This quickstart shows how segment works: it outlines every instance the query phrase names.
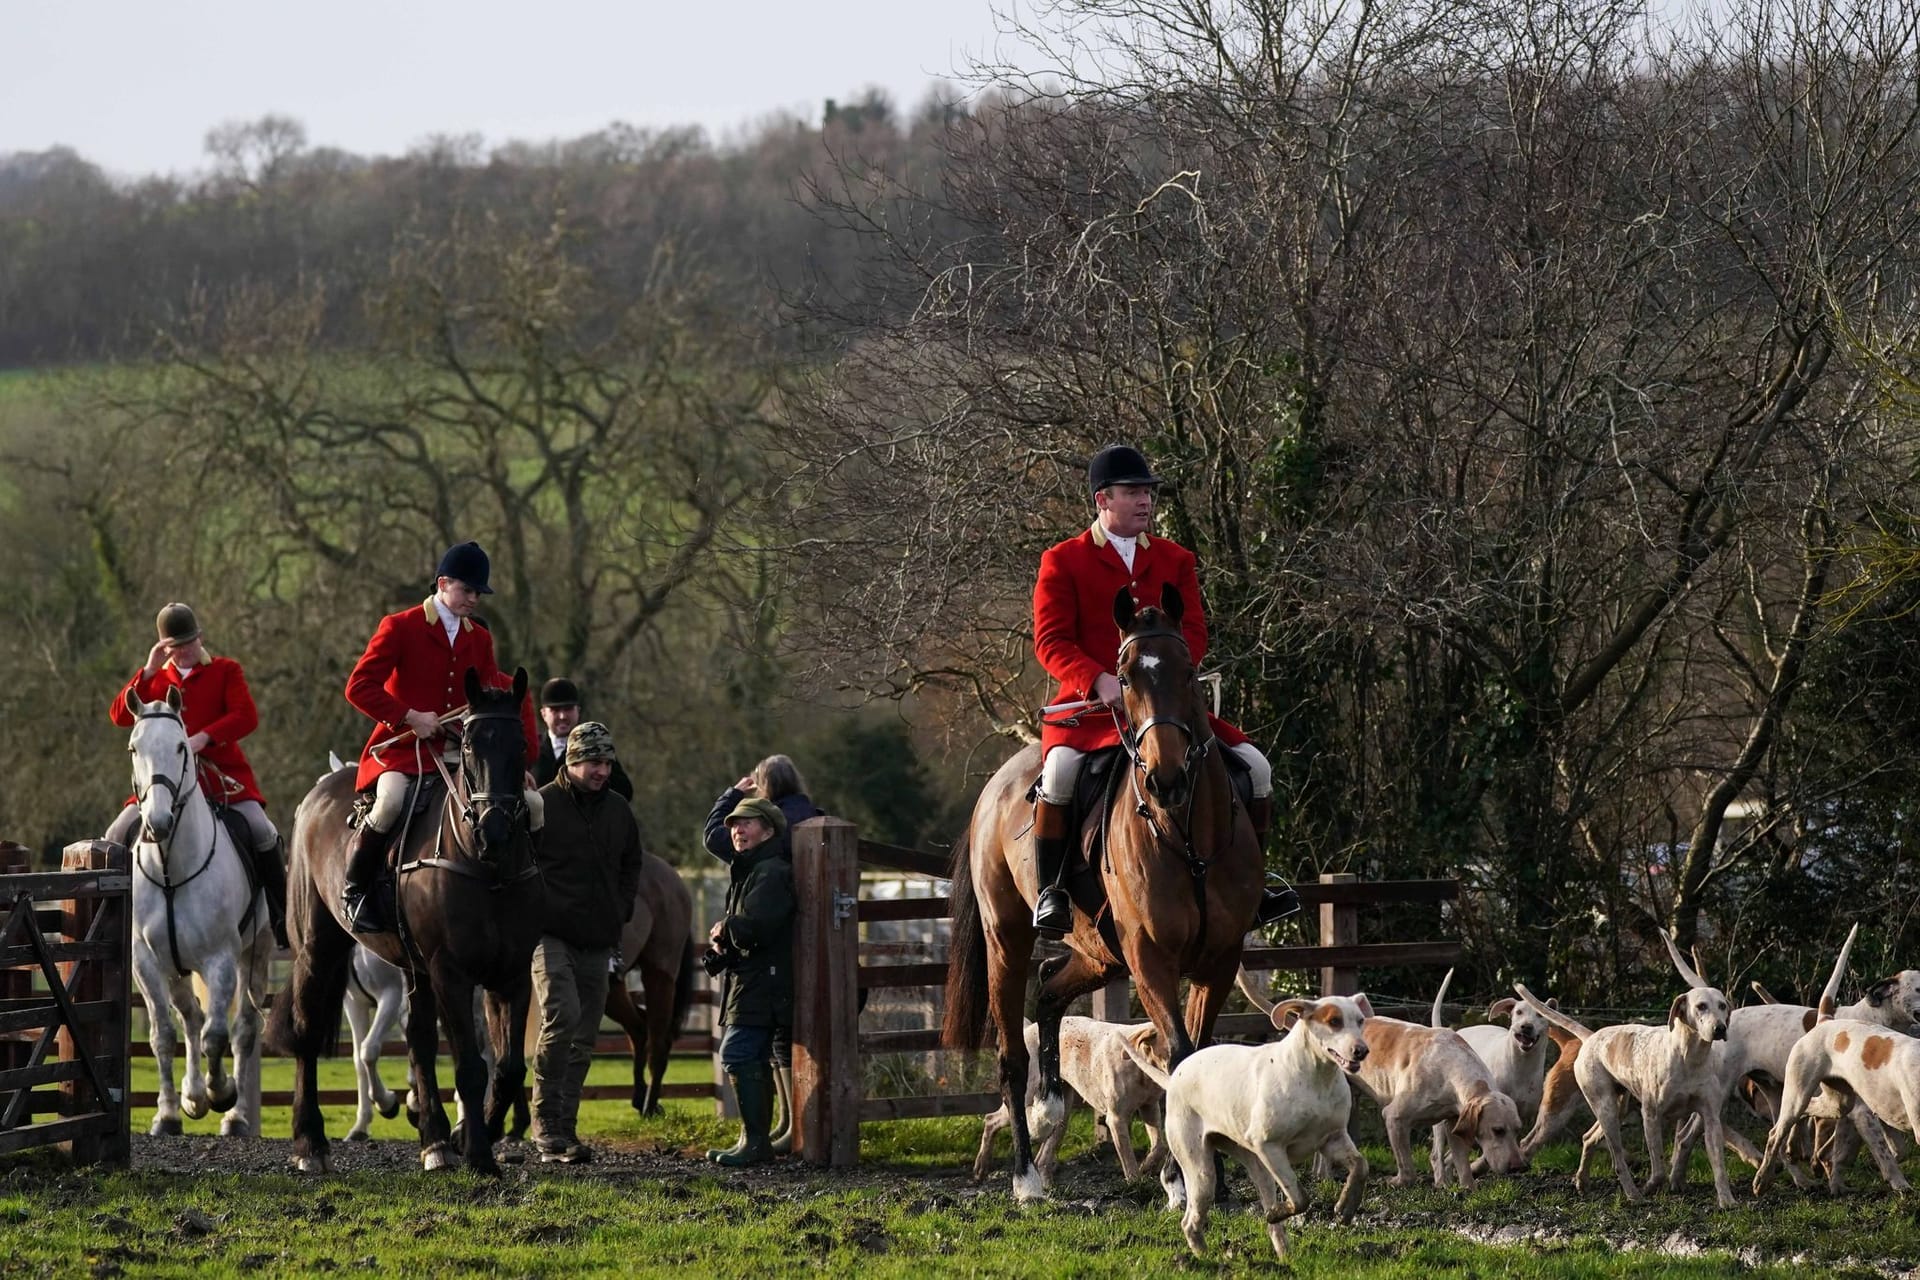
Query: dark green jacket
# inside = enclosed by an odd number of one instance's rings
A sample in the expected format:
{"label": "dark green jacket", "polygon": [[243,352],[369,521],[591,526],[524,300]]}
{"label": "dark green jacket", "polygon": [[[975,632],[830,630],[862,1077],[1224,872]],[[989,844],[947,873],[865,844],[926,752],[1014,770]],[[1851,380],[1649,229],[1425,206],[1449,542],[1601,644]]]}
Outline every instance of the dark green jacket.
{"label": "dark green jacket", "polygon": [[724,976],[721,1021],[728,1026],[791,1026],[793,1021],[793,929],[797,906],[790,862],[779,839],[771,838],[755,849],[736,855],[731,862],[723,940],[740,958]]}
{"label": "dark green jacket", "polygon": [[622,928],[633,912],[644,855],[639,825],[626,801],[609,788],[596,793],[582,793],[571,787],[564,773],[539,790],[545,802],[545,824],[537,839],[536,860],[544,877],[546,906],[543,932],[582,948],[610,948],[618,944]]}

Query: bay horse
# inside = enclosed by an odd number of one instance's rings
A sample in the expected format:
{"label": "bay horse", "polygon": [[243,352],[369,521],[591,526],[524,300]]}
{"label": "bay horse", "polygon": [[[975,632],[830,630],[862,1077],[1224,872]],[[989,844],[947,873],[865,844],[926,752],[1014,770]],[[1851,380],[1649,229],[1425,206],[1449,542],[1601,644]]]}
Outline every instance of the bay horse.
{"label": "bay horse", "polygon": [[[1170,585],[1159,605],[1138,611],[1125,588],[1114,600],[1125,713],[1116,712],[1124,754],[1107,803],[1090,820],[1104,826],[1095,906],[1080,892],[1065,952],[1041,964],[1038,1004],[1040,1089],[1030,1118],[1025,1104],[1029,1057],[1023,1032],[1023,1006],[1034,941],[1031,909],[1040,889],[1031,848],[1031,789],[1042,763],[1039,745],[1029,745],[1000,767],[979,797],[952,864],[953,921],[942,1043],[950,1049],[980,1049],[989,1017],[997,1033],[1000,1086],[1014,1132],[1013,1189],[1020,1202],[1042,1199],[1046,1186],[1033,1161],[1033,1130],[1060,1124],[1066,1108],[1059,1067],[1059,1023],[1071,1000],[1129,973],[1173,1066],[1206,1042],[1240,965],[1243,936],[1252,925],[1263,881],[1262,857],[1250,818],[1235,798],[1179,622],[1185,605]],[[1183,1020],[1179,1010],[1179,980],[1191,979]]]}
{"label": "bay horse", "polygon": [[[503,1133],[506,1110],[526,1071],[521,1035],[531,995],[531,958],[544,919],[544,888],[533,858],[523,787],[526,765],[520,710],[529,679],[524,669],[516,670],[510,691],[486,687],[468,668],[460,763],[440,804],[405,819],[398,845],[397,932],[359,935],[358,942],[407,974],[407,1042],[420,1109],[419,1128],[423,1168],[448,1168],[459,1153],[472,1171],[499,1174],[491,1145]],[[332,1051],[356,938],[347,928],[339,906],[352,833],[346,819],[353,802],[353,769],[348,766],[319,781],[297,809],[293,839],[288,920],[295,963],[287,991],[275,1005],[271,1039],[297,1062],[293,1105],[294,1163],[303,1173],[327,1170],[329,1145],[318,1100],[317,1056]],[[438,1026],[443,1020],[453,1057],[455,1086],[465,1117],[458,1131],[450,1127],[437,1080]],[[482,1054],[474,988],[485,988],[484,1022],[496,1057],[491,1076]]]}
{"label": "bay horse", "polygon": [[[144,703],[128,688],[124,705],[135,721],[128,747],[140,824],[132,852],[132,966],[149,1014],[149,1035],[158,1073],[157,1107],[151,1130],[154,1135],[182,1133],[181,1112],[196,1120],[212,1110],[225,1112],[220,1132],[236,1136],[258,1135],[260,1122],[260,1029],[274,941],[266,923],[266,902],[254,884],[246,858],[202,792],[177,689],[169,687],[165,701]],[[173,1024],[176,1009],[184,1026],[187,1061],[182,1093],[174,1087],[173,1060],[180,1043]],[[204,1010],[192,984],[198,974],[208,1000]],[[222,1062],[231,1048],[235,1074],[228,1078]]]}

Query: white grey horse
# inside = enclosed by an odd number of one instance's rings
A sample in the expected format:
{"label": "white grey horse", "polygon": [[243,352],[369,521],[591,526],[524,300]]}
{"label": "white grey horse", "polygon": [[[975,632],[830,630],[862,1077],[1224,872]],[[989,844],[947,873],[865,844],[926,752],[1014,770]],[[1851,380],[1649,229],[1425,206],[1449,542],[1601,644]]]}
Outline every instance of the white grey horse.
{"label": "white grey horse", "polygon": [[345,1136],[348,1141],[369,1140],[371,1121],[376,1107],[382,1117],[391,1118],[399,1113],[402,1096],[386,1087],[377,1066],[387,1037],[405,1022],[407,1003],[404,972],[364,947],[355,946],[344,1004],[354,1053],[357,1091],[357,1109],[355,1123]]}
{"label": "white grey horse", "polygon": [[[133,848],[133,964],[149,1017],[149,1035],[158,1072],[158,1104],[151,1133],[180,1134],[182,1113],[196,1120],[212,1110],[224,1111],[222,1134],[258,1135],[260,1122],[260,1030],[272,942],[264,898],[254,887],[243,857],[200,790],[177,691],[170,688],[165,702],[143,703],[129,688],[125,703],[135,722],[128,746],[141,823]],[[176,1092],[172,1067],[180,1043],[173,1019],[177,1008],[186,1034],[187,1062],[182,1092]],[[197,975],[207,994],[204,1012],[192,981]],[[231,1049],[235,1073],[229,1078],[223,1063]]]}
{"label": "white grey horse", "polygon": [[[389,1035],[406,1021],[408,1002],[404,972],[366,948],[357,944],[353,953],[345,1006],[355,1060],[357,1099],[356,1122],[345,1136],[349,1141],[370,1140],[371,1119],[376,1108],[385,1119],[397,1116],[403,1097],[387,1088],[379,1073],[378,1063]],[[417,1113],[417,1101],[410,1083],[404,1102],[410,1114]],[[489,1040],[482,1047],[482,1057],[491,1072],[494,1059]],[[484,1021],[483,996],[475,994],[475,1019]],[[464,1104],[456,1100],[456,1120],[465,1121]]]}

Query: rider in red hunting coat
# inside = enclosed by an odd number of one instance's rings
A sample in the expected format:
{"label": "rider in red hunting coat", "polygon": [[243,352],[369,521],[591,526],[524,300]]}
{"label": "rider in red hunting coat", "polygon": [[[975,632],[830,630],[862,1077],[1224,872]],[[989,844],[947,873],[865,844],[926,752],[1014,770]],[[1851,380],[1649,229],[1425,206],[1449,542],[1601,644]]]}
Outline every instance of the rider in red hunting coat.
{"label": "rider in red hunting coat", "polygon": [[[442,726],[440,717],[464,704],[465,672],[471,667],[482,684],[510,688],[512,680],[499,670],[489,630],[471,616],[480,595],[489,594],[490,561],[477,543],[467,542],[448,549],[437,570],[434,595],[420,605],[383,617],[348,679],[345,692],[348,702],[376,722],[360,758],[355,790],[375,789],[374,804],[359,832],[348,867],[344,897],[350,926],[354,932],[383,932],[392,927],[373,888],[383,873],[388,842],[407,805],[412,777],[435,770],[431,751],[458,766],[457,725]],[[529,763],[538,752],[531,701],[523,699],[522,716]],[[540,827],[541,803],[529,777],[527,800],[533,829]]]}
{"label": "rider in red hunting coat", "polygon": [[[263,797],[240,741],[255,730],[260,719],[240,662],[229,657],[209,655],[194,611],[185,603],[168,603],[156,617],[157,640],[144,663],[118,692],[109,708],[110,722],[123,729],[133,729],[136,719],[125,703],[129,690],[142,702],[159,702],[176,689],[181,700],[180,711],[203,791],[215,806],[224,805],[244,820],[256,879],[265,891],[270,927],[281,947],[286,947],[285,920],[286,881],[279,834],[265,813]],[[104,838],[131,847],[139,824],[139,808],[131,797]]]}
{"label": "rider in red hunting coat", "polygon": [[[1034,645],[1037,659],[1060,684],[1052,703],[1092,700],[1103,705],[1074,724],[1046,724],[1042,735],[1043,766],[1035,818],[1036,863],[1043,888],[1035,905],[1034,924],[1042,933],[1057,937],[1072,928],[1072,904],[1061,882],[1069,846],[1068,809],[1084,755],[1119,743],[1118,726],[1104,708],[1122,707],[1122,689],[1116,674],[1120,639],[1113,604],[1121,589],[1130,591],[1137,609],[1159,604],[1163,586],[1176,588],[1186,607],[1179,625],[1197,669],[1206,652],[1208,637],[1194,554],[1169,540],[1148,535],[1159,479],[1136,449],[1113,445],[1093,457],[1088,476],[1098,517],[1088,530],[1044,552],[1034,595]],[[1238,728],[1210,715],[1210,725],[1220,743],[1247,762],[1254,797],[1249,813],[1263,848],[1271,820],[1271,765]],[[1266,924],[1299,909],[1298,897],[1288,888],[1264,894],[1257,920]]]}

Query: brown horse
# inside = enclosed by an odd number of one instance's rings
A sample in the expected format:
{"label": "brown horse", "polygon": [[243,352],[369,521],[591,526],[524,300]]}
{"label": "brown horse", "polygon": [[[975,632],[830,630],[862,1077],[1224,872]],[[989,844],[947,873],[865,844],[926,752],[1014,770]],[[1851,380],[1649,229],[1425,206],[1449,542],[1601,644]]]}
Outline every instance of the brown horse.
{"label": "brown horse", "polygon": [[[1124,773],[1095,822],[1104,823],[1104,853],[1092,895],[1076,892],[1076,915],[1064,954],[1043,963],[1038,1007],[1041,1083],[1032,1125],[1049,1129],[1065,1116],[1058,1045],[1060,1020],[1071,1000],[1129,972],[1174,1065],[1206,1041],[1239,967],[1243,934],[1251,927],[1262,884],[1262,858],[1250,819],[1237,803],[1179,625],[1184,603],[1170,586],[1159,607],[1135,611],[1128,591],[1117,594],[1114,616],[1122,634],[1118,673],[1124,689]],[[1029,1063],[1021,1019],[1034,936],[1031,913],[1039,888],[1032,859],[1030,786],[1041,770],[1040,748],[1029,745],[998,770],[977,801],[967,835],[957,846],[953,866],[954,919],[943,1041],[951,1049],[979,1049],[989,1015],[997,1031],[1001,1089],[1014,1125],[1014,1194],[1023,1201],[1043,1197],[1045,1186],[1034,1165],[1025,1093]],[[1183,1021],[1178,1011],[1179,979],[1192,979]],[[1105,929],[1094,919],[1104,909]]]}
{"label": "brown horse", "polygon": [[[676,869],[658,857],[646,857],[632,915],[621,934],[622,970],[611,976],[604,1011],[629,1036],[635,1071],[630,1105],[644,1117],[663,1115],[661,1099],[670,1054],[691,1004],[697,955],[693,940],[693,904],[691,894]],[[531,1120],[524,1088],[514,1100],[511,1134],[516,1138],[526,1133]],[[645,1007],[637,1006],[624,981],[625,973],[638,970],[642,978]],[[538,1035],[538,1010],[530,1012],[526,1032],[529,1042]]]}
{"label": "brown horse", "polygon": [[[521,1035],[530,998],[530,961],[544,915],[544,888],[534,864],[523,790],[525,748],[520,709],[528,685],[525,669],[516,671],[511,692],[486,687],[468,670],[460,768],[443,802],[413,816],[401,840],[398,896],[401,932],[361,935],[363,945],[406,973],[409,1004],[406,1030],[414,1085],[422,1104],[419,1125],[423,1167],[434,1170],[452,1164],[456,1146],[474,1171],[499,1173],[491,1145],[503,1132],[506,1107],[525,1076]],[[293,1109],[294,1161],[302,1171],[325,1171],[329,1146],[318,1102],[316,1057],[332,1051],[355,939],[338,913],[352,831],[345,820],[354,798],[351,767],[323,777],[298,807],[292,844],[289,920],[294,966],[288,989],[275,1004],[270,1035],[283,1054],[297,1058]],[[455,1086],[466,1116],[461,1132],[451,1131],[435,1075],[440,1022],[443,1018],[455,1066]],[[495,1055],[491,1092],[473,999],[476,986],[486,989],[485,1018]]]}

